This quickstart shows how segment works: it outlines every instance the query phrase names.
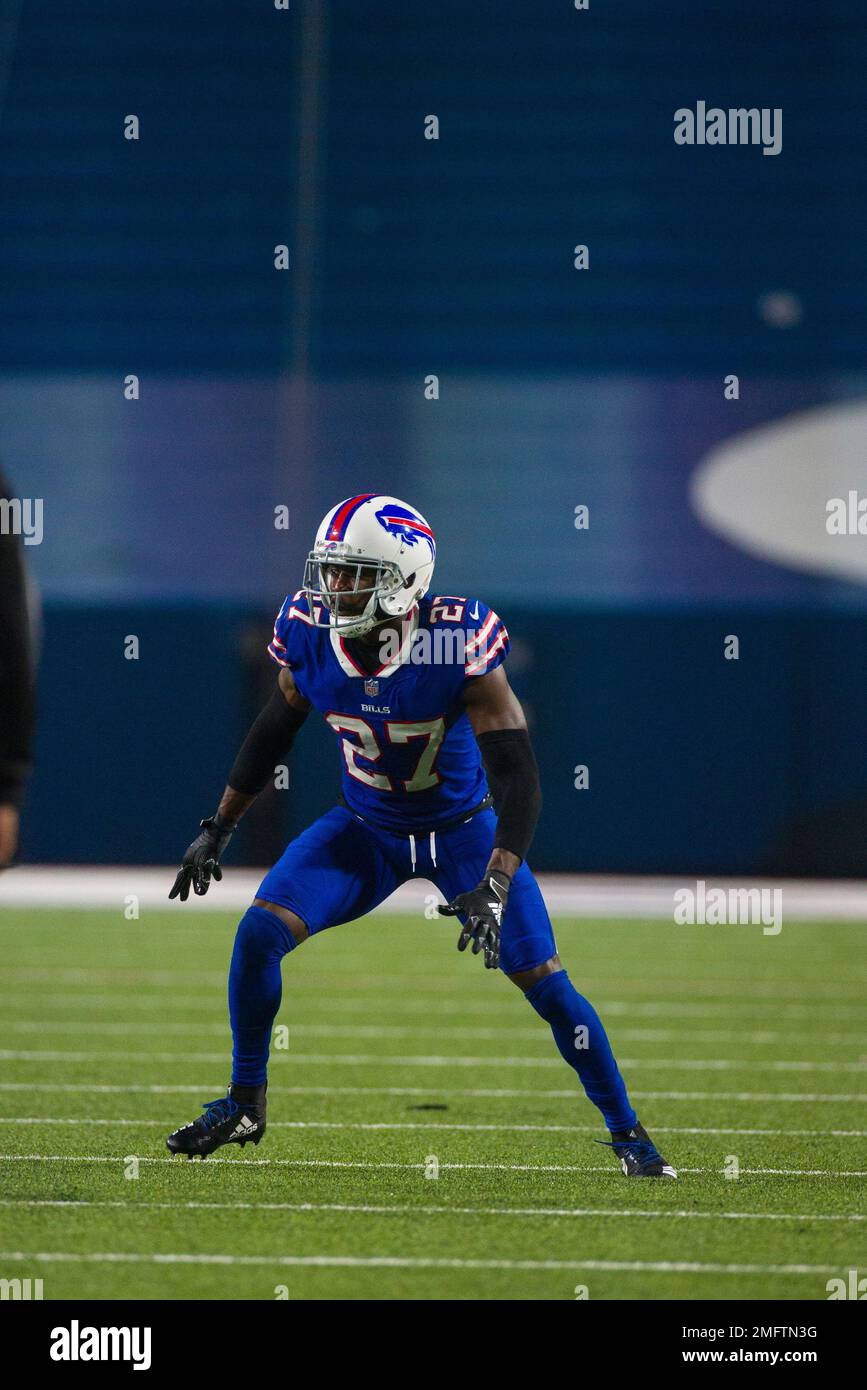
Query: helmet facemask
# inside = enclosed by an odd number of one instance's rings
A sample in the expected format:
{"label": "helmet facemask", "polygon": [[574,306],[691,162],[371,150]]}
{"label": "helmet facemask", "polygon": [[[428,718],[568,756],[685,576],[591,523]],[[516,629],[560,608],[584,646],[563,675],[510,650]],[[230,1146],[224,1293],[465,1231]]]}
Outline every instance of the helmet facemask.
{"label": "helmet facemask", "polygon": [[[405,600],[394,602],[398,592],[405,588],[405,580],[396,564],[383,558],[340,554],[336,546],[316,547],[309,553],[305,567],[303,587],[307,597],[311,617],[316,626],[329,627],[343,637],[360,637],[391,617],[402,616],[405,611]],[[333,586],[336,572],[341,572],[345,582],[338,587]],[[317,620],[316,608],[328,616],[326,621]]]}

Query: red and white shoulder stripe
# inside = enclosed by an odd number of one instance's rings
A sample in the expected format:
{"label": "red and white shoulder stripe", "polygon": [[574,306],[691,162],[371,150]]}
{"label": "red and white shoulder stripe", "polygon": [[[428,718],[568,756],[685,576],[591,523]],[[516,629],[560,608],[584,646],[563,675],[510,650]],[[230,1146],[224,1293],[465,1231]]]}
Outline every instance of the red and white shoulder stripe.
{"label": "red and white shoulder stripe", "polygon": [[298,620],[310,626],[315,626],[306,606],[306,594],[301,590],[285,600],[275,620],[272,639],[267,648],[269,654],[279,665],[288,666],[286,642],[283,640],[287,633],[287,624],[293,620]]}
{"label": "red and white shoulder stripe", "polygon": [[282,666],[287,666],[288,662],[285,655],[286,651],[285,644],[279,641],[275,625],[274,637],[268,645],[267,650],[272,659]]}
{"label": "red and white shoulder stripe", "polygon": [[509,645],[509,636],[504,624],[495,612],[490,610],[478,631],[466,644],[465,673],[467,677],[485,674],[501,662]]}

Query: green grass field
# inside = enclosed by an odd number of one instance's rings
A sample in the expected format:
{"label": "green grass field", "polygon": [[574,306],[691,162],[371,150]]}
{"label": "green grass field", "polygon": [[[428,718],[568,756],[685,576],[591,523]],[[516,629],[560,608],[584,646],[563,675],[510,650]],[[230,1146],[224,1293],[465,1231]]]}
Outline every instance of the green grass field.
{"label": "green grass field", "polygon": [[[268,1132],[262,1144],[200,1163],[168,1157],[164,1135],[224,1091],[229,1072],[225,974],[235,927],[235,915],[144,911],[138,923],[107,912],[4,911],[0,916],[3,1041],[0,1278],[43,1278],[45,1298],[272,1298],[282,1284],[291,1299],[574,1299],[581,1284],[593,1299],[825,1299],[828,1278],[867,1268],[865,1245],[864,928],[859,924],[787,924],[775,939],[754,926],[676,927],[666,922],[560,920],[558,945],[573,980],[601,1011],[639,1114],[681,1176],[676,1183],[628,1181],[595,1138],[608,1137],[541,1022],[509,982],[455,951],[453,925],[416,918],[374,917],[309,941],[285,962],[282,1011],[289,1047],[272,1053]],[[439,1161],[439,1177],[425,1176],[430,1155]],[[741,1176],[724,1176],[731,1155]]]}

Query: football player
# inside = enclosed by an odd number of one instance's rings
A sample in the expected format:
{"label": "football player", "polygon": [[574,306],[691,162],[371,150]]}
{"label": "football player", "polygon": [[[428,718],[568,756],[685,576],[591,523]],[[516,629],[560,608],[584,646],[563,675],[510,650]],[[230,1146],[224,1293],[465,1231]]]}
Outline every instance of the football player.
{"label": "football player", "polygon": [[312,935],[370,913],[404,881],[418,876],[437,884],[447,901],[438,911],[459,918],[458,948],[480,956],[485,968],[502,970],[551,1028],[557,1047],[601,1113],[624,1174],[633,1177],[677,1177],[637,1119],[601,1021],[590,1003],[576,991],[559,958],[548,913],[526,858],[541,806],[538,770],[521,708],[502,667],[510,645],[501,619],[479,600],[429,594],[436,554],[434,535],[421,513],[389,495],[363,494],[345,500],[326,514],[306,563],[303,586],[280,607],[268,651],[280,668],[276,689],[243,742],[215,815],[201,822],[201,833],[187,849],[169,897],[206,893],[241,817],[283,760],[312,708],[322,715],[336,736],[342,763],[341,801],[289,844],[238,925],[228,981],[234,1067],[228,1092],[167,1138],[171,1152],[204,1158],[224,1143],[258,1143],[265,1131],[268,1048],[282,993],[281,960]]}

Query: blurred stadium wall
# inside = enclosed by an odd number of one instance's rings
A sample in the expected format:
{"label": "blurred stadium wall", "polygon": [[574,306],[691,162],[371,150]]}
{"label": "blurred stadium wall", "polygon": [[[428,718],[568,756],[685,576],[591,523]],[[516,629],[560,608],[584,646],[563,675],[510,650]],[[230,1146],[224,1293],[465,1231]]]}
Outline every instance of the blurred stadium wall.
{"label": "blurred stadium wall", "polygon": [[[867,340],[865,106],[867,11],[859,0],[735,0],[730,4],[620,3],[579,12],[568,2],[296,3],[288,11],[210,0],[206,5],[24,2],[4,5],[0,30],[0,173],[3,201],[0,456],[21,496],[44,498],[45,539],[27,552],[45,604],[37,765],[23,830],[25,860],[173,862],[217,797],[236,745],[274,676],[262,644],[327,506],[360,489],[403,494],[430,518],[439,538],[438,591],[477,594],[500,610],[514,638],[513,681],[531,713],[546,805],[532,859],[541,870],[863,874],[867,764],[863,711],[867,620],[863,536],[828,538],[824,500],[867,488]],[[237,855],[261,863],[334,797],[338,772],[330,735],[309,727],[296,750],[291,788],[255,810]],[[767,158],[757,146],[676,147],[672,113],[697,103],[783,109],[783,152]],[[575,245],[589,246],[590,270],[573,269]],[[124,660],[126,635],[140,637],[139,660]],[[589,767],[590,790],[574,790],[577,765]],[[276,245],[289,247],[289,270],[274,269]],[[423,138],[427,115],[439,117],[439,140]],[[724,640],[739,637],[739,660],[724,660]],[[123,138],[128,115],[140,118],[139,139]],[[139,400],[124,398],[127,375],[139,377]],[[739,399],[724,398],[728,375],[739,377]],[[574,527],[577,506],[589,507],[589,529]],[[288,507],[288,530],[273,527],[278,506]]]}

